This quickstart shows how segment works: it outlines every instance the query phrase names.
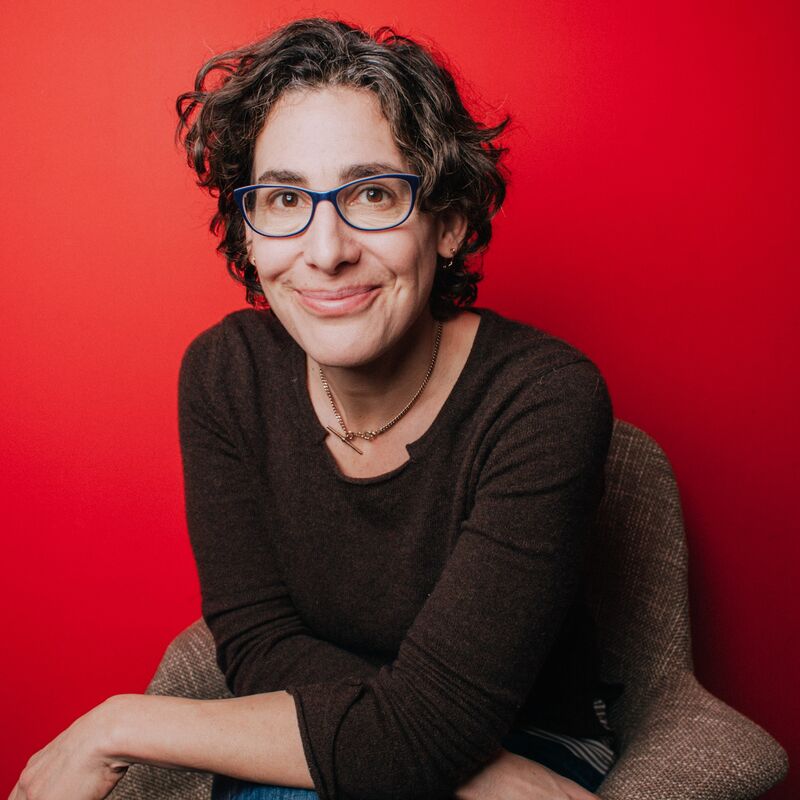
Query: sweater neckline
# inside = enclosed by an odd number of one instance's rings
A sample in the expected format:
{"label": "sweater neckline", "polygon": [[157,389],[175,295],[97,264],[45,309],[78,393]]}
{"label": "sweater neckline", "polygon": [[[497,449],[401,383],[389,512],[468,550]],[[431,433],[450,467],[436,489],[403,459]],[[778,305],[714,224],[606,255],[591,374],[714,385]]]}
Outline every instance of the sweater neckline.
{"label": "sweater neckline", "polygon": [[465,310],[471,313],[477,313],[481,318],[467,358],[453,387],[433,421],[420,437],[406,445],[409,456],[407,461],[390,471],[379,475],[359,478],[343,474],[324,443],[329,433],[317,417],[308,392],[305,351],[290,337],[290,357],[291,383],[295,386],[298,414],[295,419],[303,437],[310,445],[322,447],[326,461],[335,477],[347,483],[368,484],[383,482],[407,470],[410,465],[420,460],[449,418],[455,416],[471,395],[470,389],[475,380],[479,364],[484,361],[484,352],[491,337],[488,332],[494,313],[488,308],[473,307]]}

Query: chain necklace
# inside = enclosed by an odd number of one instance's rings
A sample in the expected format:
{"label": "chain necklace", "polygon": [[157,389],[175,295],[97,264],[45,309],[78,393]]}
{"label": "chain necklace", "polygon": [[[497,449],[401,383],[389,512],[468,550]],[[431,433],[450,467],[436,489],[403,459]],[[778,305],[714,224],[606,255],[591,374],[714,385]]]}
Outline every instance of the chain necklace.
{"label": "chain necklace", "polygon": [[404,408],[393,418],[376,430],[358,431],[349,431],[336,405],[321,365],[319,367],[319,374],[324,389],[334,414],[344,433],[339,432],[330,426],[326,426],[328,430],[336,436],[345,444],[360,454],[364,452],[353,444],[352,440],[357,437],[370,441],[391,427],[407,413],[419,397],[426,385],[434,368],[438,353],[443,327],[442,322],[438,320],[435,340],[431,361],[425,376],[420,386],[414,395]]}

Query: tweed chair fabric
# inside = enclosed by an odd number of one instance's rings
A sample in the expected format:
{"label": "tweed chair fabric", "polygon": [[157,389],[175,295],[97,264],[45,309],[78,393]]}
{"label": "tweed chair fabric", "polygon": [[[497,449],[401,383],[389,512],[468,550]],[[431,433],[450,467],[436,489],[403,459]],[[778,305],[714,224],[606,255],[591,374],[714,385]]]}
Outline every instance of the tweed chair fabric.
{"label": "tweed chair fabric", "polygon": [[649,436],[631,424],[616,419],[606,466],[606,489],[596,517],[590,555],[588,594],[601,645],[601,670],[604,681],[624,683],[625,693],[609,708],[609,721],[620,737],[620,757],[596,793],[605,800],[745,800],[758,797],[787,775],[788,755],[763,729],[705,690],[693,676],[688,591],[688,555],[677,483],[665,453]]}
{"label": "tweed chair fabric", "polygon": [[[603,680],[624,684],[626,690],[608,709],[609,722],[619,735],[620,757],[596,793],[604,800],[752,800],[783,779],[789,767],[786,752],[763,729],[706,691],[693,676],[688,599],[688,556],[677,484],[665,454],[649,436],[629,423],[616,419],[606,469],[606,490],[595,520],[591,546],[587,595],[598,629]],[[208,699],[230,696],[215,660],[214,643],[204,621],[198,620],[172,642],[146,692]],[[210,800],[211,777],[207,774],[134,765],[109,797],[113,800]]]}
{"label": "tweed chair fabric", "polygon": [[[202,699],[218,699],[231,697],[222,673],[217,666],[214,641],[204,621],[200,618],[177,636],[168,647],[145,694],[166,695]],[[210,800],[212,777],[209,773],[183,770],[175,770],[139,764],[132,765],[109,796],[109,800]]]}

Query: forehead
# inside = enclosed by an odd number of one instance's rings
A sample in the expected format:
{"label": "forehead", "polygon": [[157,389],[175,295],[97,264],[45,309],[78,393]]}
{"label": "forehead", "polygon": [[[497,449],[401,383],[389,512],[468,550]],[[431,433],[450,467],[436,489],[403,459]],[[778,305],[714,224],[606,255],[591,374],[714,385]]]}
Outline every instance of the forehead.
{"label": "forehead", "polygon": [[392,168],[379,171],[408,172],[408,166],[397,146],[388,121],[382,112],[378,98],[372,91],[347,87],[325,87],[318,89],[291,90],[283,94],[272,108],[255,142],[253,172],[253,179],[265,173],[289,173],[300,177],[310,184],[335,185],[342,175],[352,173],[353,167],[362,164],[379,164]]}

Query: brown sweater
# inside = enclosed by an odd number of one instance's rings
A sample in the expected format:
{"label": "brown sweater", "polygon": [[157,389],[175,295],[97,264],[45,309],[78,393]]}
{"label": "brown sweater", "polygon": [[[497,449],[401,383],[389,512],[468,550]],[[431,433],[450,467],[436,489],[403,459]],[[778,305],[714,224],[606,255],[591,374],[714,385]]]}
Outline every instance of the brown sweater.
{"label": "brown sweater", "polygon": [[482,317],[472,349],[457,383],[431,427],[408,447],[410,461],[379,478],[355,479],[342,475],[323,442],[327,433],[316,416],[307,392],[304,354],[271,312],[236,311],[192,341],[183,358],[179,384],[179,416],[188,527],[199,573],[204,616],[215,638],[219,664],[234,695],[286,690],[294,697],[303,745],[315,788],[322,800],[446,799],[496,753],[504,736],[521,722],[576,736],[604,736],[591,704],[606,691],[597,678],[595,645],[581,590],[590,520],[603,491],[603,466],[611,436],[612,409],[605,381],[595,365],[575,347],[536,328],[503,317],[487,309],[473,309]]}

